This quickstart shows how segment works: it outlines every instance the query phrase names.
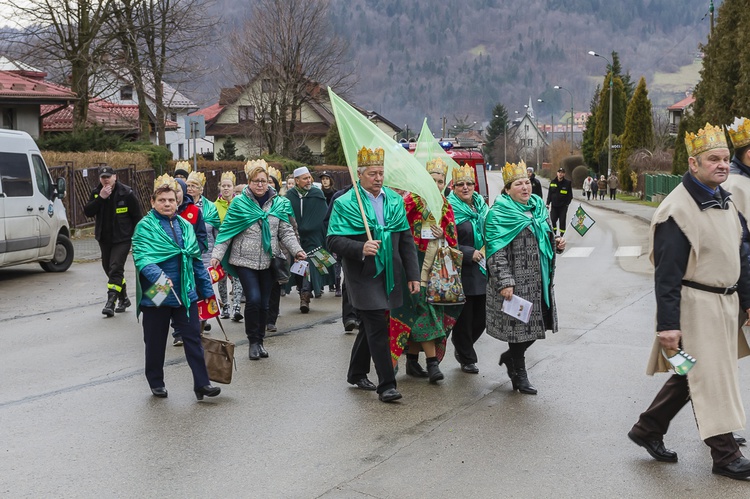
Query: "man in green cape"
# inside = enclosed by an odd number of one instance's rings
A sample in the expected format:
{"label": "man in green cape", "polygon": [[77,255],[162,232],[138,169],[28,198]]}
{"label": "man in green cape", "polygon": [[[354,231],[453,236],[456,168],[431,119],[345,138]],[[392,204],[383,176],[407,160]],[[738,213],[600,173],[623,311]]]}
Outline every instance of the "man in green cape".
{"label": "man in green cape", "polygon": [[[328,209],[325,196],[321,190],[313,185],[313,178],[307,167],[301,167],[294,170],[295,187],[289,190],[286,195],[291,204],[297,224],[301,246],[308,254],[314,249],[325,246],[326,231],[324,221]],[[300,312],[309,313],[310,300],[314,291],[316,297],[319,297],[324,286],[324,278],[313,264],[308,266],[309,274],[303,277],[295,275],[300,295]]]}
{"label": "man in green cape", "polygon": [[[396,379],[389,348],[388,313],[403,304],[400,281],[403,267],[411,294],[419,293],[420,273],[415,245],[406,216],[403,200],[397,193],[383,186],[384,170],[384,150],[361,148],[357,158],[359,181],[354,188],[334,201],[328,229],[328,248],[341,257],[352,305],[359,311],[361,322],[359,332],[353,346],[347,378],[348,382],[364,390],[377,390],[381,402],[393,402],[403,396],[396,390]],[[368,378],[371,357],[378,376],[377,388]],[[371,240],[367,235],[368,226],[372,236]]]}

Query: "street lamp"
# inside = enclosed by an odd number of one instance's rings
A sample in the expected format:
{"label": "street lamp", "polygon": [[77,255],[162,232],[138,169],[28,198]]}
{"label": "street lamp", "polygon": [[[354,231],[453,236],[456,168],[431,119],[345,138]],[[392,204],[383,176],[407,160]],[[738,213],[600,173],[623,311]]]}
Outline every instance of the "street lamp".
{"label": "street lamp", "polygon": [[573,95],[571,91],[559,85],[555,85],[554,88],[558,90],[564,90],[569,93],[571,100],[571,111],[570,120],[571,124],[570,129],[570,154],[573,155],[573,140],[574,142],[573,133],[574,107],[573,104]]}
{"label": "street lamp", "polygon": [[[608,153],[608,177],[611,173],[612,145],[612,116],[613,108],[612,110],[613,102],[613,73],[610,77],[609,88],[609,124]],[[603,58],[608,64],[610,69],[613,67],[611,62],[605,57],[593,51],[589,51],[588,54],[592,56]],[[611,74],[611,71],[607,72]]]}

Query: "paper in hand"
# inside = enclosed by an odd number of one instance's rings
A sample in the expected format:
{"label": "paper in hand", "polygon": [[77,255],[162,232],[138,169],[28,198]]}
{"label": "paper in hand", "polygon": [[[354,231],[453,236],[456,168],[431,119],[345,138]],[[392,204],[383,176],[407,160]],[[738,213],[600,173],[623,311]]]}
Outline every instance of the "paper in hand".
{"label": "paper in hand", "polygon": [[528,323],[532,306],[532,303],[514,294],[510,300],[503,300],[502,307],[502,312],[503,312],[525,323]]}
{"label": "paper in hand", "polygon": [[305,275],[309,264],[306,260],[302,260],[294,263],[290,268],[290,272],[301,276]]}

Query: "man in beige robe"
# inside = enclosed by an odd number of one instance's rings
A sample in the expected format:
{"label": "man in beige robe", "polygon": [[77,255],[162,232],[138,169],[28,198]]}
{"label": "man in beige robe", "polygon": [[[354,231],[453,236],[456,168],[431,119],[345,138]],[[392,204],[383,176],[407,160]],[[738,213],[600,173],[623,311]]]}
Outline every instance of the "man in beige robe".
{"label": "man in beige robe", "polygon": [[691,401],[701,439],[710,447],[713,463],[712,473],[736,479],[750,478],[750,461],[743,456],[731,432],[745,428],[745,416],[739,390],[737,358],[750,353],[744,337],[738,337],[740,307],[750,310],[750,260],[741,243],[742,231],[739,215],[726,190],[719,187],[729,174],[729,152],[723,130],[708,124],[696,134],[688,134],[685,140],[689,156],[689,169],[681,183],[662,203],[655,213],[651,225],[651,260],[655,267],[655,293],[657,302],[656,327],[657,332],[647,370],[648,374],[668,371],[670,367],[661,350],[683,350],[698,360],[686,376],[673,374],[628,434],[630,439],[647,450],[658,461],[677,462],[677,453],[664,447],[663,438],[671,421],[683,406]]}

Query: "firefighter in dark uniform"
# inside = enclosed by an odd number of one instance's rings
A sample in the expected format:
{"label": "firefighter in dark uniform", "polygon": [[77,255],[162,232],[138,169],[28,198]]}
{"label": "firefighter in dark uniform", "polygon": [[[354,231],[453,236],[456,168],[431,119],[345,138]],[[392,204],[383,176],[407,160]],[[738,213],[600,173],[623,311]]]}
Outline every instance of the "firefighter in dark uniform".
{"label": "firefighter in dark uniform", "polygon": [[[140,205],[132,188],[119,182],[113,168],[105,165],[99,168],[100,185],[91,192],[90,198],[84,209],[85,216],[95,217],[95,238],[99,242],[102,258],[102,266],[108,278],[106,303],[102,311],[105,316],[111,317],[126,310],[131,304],[127,296],[124,274],[124,266],[131,247],[132,238],[136,225],[142,217]],[[115,307],[119,297],[119,304]]]}
{"label": "firefighter in dark uniform", "polygon": [[565,170],[561,168],[557,170],[557,177],[550,182],[548,192],[546,204],[550,212],[550,217],[554,233],[557,235],[558,219],[559,221],[560,235],[564,237],[566,230],[566,220],[568,207],[572,200],[572,186],[571,181],[565,178]]}

